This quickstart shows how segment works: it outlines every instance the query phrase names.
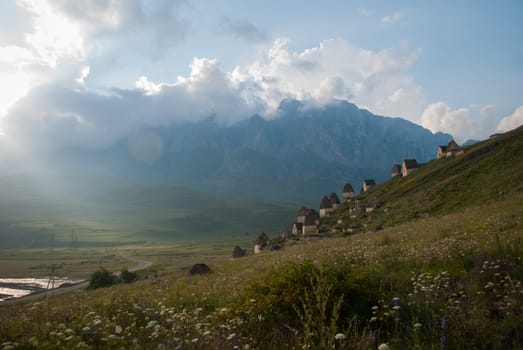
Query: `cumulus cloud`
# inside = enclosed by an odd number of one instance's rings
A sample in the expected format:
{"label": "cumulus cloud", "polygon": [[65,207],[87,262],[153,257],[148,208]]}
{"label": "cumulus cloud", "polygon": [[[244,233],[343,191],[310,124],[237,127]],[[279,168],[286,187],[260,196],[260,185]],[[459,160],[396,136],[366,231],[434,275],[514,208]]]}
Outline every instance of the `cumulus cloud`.
{"label": "cumulus cloud", "polygon": [[[277,39],[272,44],[260,49],[259,55],[249,64],[237,67],[231,72],[224,70],[216,59],[194,58],[188,76],[181,76],[172,81],[154,81],[145,75],[136,77],[135,89],[93,89],[89,87],[90,77],[97,74],[91,63],[93,50],[97,50],[91,39],[105,32],[116,35],[133,35],[133,23],[152,24],[154,18],[169,18],[179,2],[174,2],[166,8],[159,6],[146,9],[141,1],[117,2],[113,1],[85,2],[56,1],[51,3],[23,0],[30,4],[47,4],[49,11],[72,23],[85,40],[69,51],[61,51],[61,43],[53,57],[44,46],[41,56],[35,47],[10,49],[21,59],[27,61],[23,69],[36,69],[35,56],[50,58],[43,67],[43,76],[52,70],[52,77],[48,76],[13,107],[7,117],[0,119],[0,127],[6,135],[37,148],[44,144],[53,147],[69,146],[95,148],[105,147],[145,127],[164,126],[180,121],[197,120],[213,115],[220,121],[232,123],[256,113],[271,117],[283,98],[295,98],[313,105],[322,105],[334,99],[347,99],[378,114],[403,116],[416,122],[424,104],[423,92],[408,72],[409,67],[421,56],[421,50],[403,46],[377,51],[361,48],[343,39],[323,40],[318,46],[301,51],[290,51],[287,39]],[[153,150],[160,147],[158,142],[146,137]],[[101,27],[91,26],[95,19],[100,14]],[[164,5],[164,0],[150,3]],[[86,13],[81,17],[80,8]],[[145,159],[150,156],[136,155]]]}
{"label": "cumulus cloud", "polygon": [[221,31],[233,34],[237,37],[249,42],[262,42],[267,40],[267,34],[252,23],[248,21],[244,20],[234,20],[228,17],[223,17],[220,22],[218,27]]}
{"label": "cumulus cloud", "polygon": [[90,91],[84,83],[90,72],[88,65],[71,67],[76,69],[71,85],[50,83],[34,90],[16,105],[2,122],[5,132],[22,140],[38,140],[42,142],[95,148],[106,146],[144,126],[166,125],[183,120],[197,120],[214,114],[221,121],[231,123],[256,113],[272,115],[283,98],[295,98],[320,104],[327,103],[335,98],[349,100],[369,108],[372,112],[414,117],[424,99],[420,89],[406,71],[420,54],[420,50],[410,50],[405,47],[396,48],[375,52],[357,47],[342,39],[326,40],[316,47],[299,52],[293,52],[287,49],[285,40],[279,39],[252,63],[244,67],[237,67],[231,72],[224,71],[216,59],[195,58],[190,66],[191,72],[187,77],[179,77],[173,82],[153,82],[146,76],[139,77],[136,82],[136,90],[114,89],[104,93]]}
{"label": "cumulus cloud", "polygon": [[[144,76],[136,81],[137,90],[115,89],[102,93],[81,89],[66,88],[58,85],[46,85],[34,89],[14,106],[8,115],[1,120],[5,134],[28,147],[58,147],[69,146],[87,148],[103,148],[131,134],[138,132],[144,127],[167,126],[175,122],[199,120],[213,115],[223,122],[231,123],[260,111],[257,105],[251,105],[242,98],[240,89],[221,68],[217,60],[201,59],[196,58],[191,65],[191,74],[187,77],[179,77],[175,83],[154,83]],[[148,155],[137,154],[137,158],[149,159],[160,146],[158,141],[150,137],[142,137],[130,143],[130,150],[135,149],[133,145],[147,143],[151,145]]]}
{"label": "cumulus cloud", "polygon": [[[41,85],[59,85],[71,88],[84,88],[89,74],[88,67],[92,68],[110,61],[112,70],[125,66],[125,61],[133,62],[139,55],[152,59],[184,39],[191,23],[180,15],[185,0],[157,0],[153,1],[139,0],[116,1],[112,0],[93,1],[87,0],[70,1],[62,0],[17,0],[16,6],[6,7],[17,19],[17,26],[5,28],[0,39],[0,70],[3,80],[0,86],[0,116],[5,115],[12,104],[23,96],[33,87]],[[117,60],[118,66],[113,65]]]}
{"label": "cumulus cloud", "polygon": [[421,123],[424,127],[434,132],[440,131],[452,134],[455,137],[460,141],[464,141],[464,138],[469,135],[471,129],[473,129],[473,122],[468,108],[461,108],[454,110],[449,106],[443,102],[438,102],[429,105],[422,114]]}
{"label": "cumulus cloud", "polygon": [[343,39],[332,39],[321,42],[319,46],[299,52],[294,52],[287,49],[287,39],[277,39],[271,47],[260,55],[256,61],[245,67],[237,67],[232,74],[235,81],[242,82],[249,82],[259,87],[261,97],[274,110],[278,105],[282,98],[314,99],[326,102],[327,97],[350,100],[361,106],[365,106],[375,113],[403,116],[416,121],[424,103],[424,97],[420,88],[408,73],[408,67],[421,56],[421,49],[412,49],[402,46],[376,52],[355,46]]}
{"label": "cumulus cloud", "polygon": [[458,141],[462,142],[471,139],[482,139],[487,137],[495,130],[497,121],[494,105],[473,105],[454,109],[442,101],[428,105],[422,114],[421,121],[421,125],[434,132],[444,132],[452,134]]}
{"label": "cumulus cloud", "polygon": [[501,132],[505,132],[516,128],[522,125],[523,125],[523,105],[521,105],[510,115],[503,118],[498,125],[497,130]]}
{"label": "cumulus cloud", "polygon": [[102,1],[80,0],[76,1],[58,0],[49,3],[55,11],[64,15],[80,27],[84,36],[89,38],[89,48],[97,50],[106,50],[113,46],[106,45],[108,40],[112,44],[116,41],[123,45],[117,46],[135,47],[139,45],[145,45],[148,49],[159,48],[163,50],[184,40],[191,23],[180,15],[180,10],[186,2],[182,0],[157,0],[153,1],[141,0],[132,0],[120,1],[108,0]]}
{"label": "cumulus cloud", "polygon": [[498,116],[496,114],[496,109],[494,105],[488,104],[489,105],[479,106],[479,131],[478,136],[482,137],[486,137],[490,135],[496,128],[497,124],[499,120]]}

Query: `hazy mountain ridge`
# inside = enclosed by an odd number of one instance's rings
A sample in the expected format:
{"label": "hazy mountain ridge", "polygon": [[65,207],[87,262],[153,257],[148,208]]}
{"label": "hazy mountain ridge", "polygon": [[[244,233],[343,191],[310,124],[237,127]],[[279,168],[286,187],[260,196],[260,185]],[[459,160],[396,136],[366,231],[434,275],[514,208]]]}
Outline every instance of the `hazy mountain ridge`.
{"label": "hazy mountain ridge", "polygon": [[204,191],[235,197],[245,196],[281,202],[313,204],[319,195],[328,190],[342,186],[344,182],[351,181],[358,187],[363,178],[375,178],[379,181],[387,178],[392,164],[406,158],[415,158],[422,162],[433,159],[438,145],[445,144],[451,139],[451,135],[439,133],[434,134],[418,125],[402,119],[377,116],[345,101],[337,101],[322,108],[308,108],[300,102],[293,100],[286,100],[281,103],[276,119],[265,119],[257,115],[233,125],[225,125],[212,118],[197,122],[174,125],[170,127],[149,129],[141,132],[162,141],[157,158],[146,160],[135,159],[130,151],[131,137],[102,152],[82,152],[81,158],[91,160],[117,176],[143,182],[191,187]]}

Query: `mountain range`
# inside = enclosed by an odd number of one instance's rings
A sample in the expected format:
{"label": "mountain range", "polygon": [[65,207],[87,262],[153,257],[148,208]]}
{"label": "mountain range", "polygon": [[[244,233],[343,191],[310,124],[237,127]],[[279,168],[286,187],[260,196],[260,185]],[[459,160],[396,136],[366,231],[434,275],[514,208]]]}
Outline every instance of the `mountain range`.
{"label": "mountain range", "polygon": [[245,197],[259,200],[296,205],[316,205],[323,194],[341,188],[345,182],[351,182],[358,190],[363,178],[373,178],[380,182],[389,177],[392,164],[412,157],[423,163],[434,158],[437,146],[445,144],[452,139],[451,135],[440,133],[434,134],[418,125],[403,119],[378,116],[345,101],[337,101],[322,107],[307,107],[304,103],[294,100],[285,100],[280,104],[276,117],[269,120],[256,115],[235,124],[227,125],[211,117],[201,121],[180,123],[166,127],[143,129],[102,151],[69,150],[58,157],[57,168],[81,169],[85,172],[92,172],[94,168],[106,174],[140,183],[186,187],[231,198]]}
{"label": "mountain range", "polygon": [[262,231],[277,232],[291,223],[298,208],[302,206],[317,208],[322,196],[341,189],[349,181],[357,191],[363,179],[373,178],[379,183],[389,178],[392,165],[410,157],[424,163],[435,158],[437,146],[447,144],[452,136],[440,133],[434,134],[418,125],[403,119],[378,116],[345,101],[337,101],[322,107],[312,107],[295,100],[284,100],[273,118],[266,118],[256,115],[235,124],[228,125],[213,117],[203,120],[138,130],[105,149],[68,149],[40,154],[33,162],[25,161],[23,173],[16,169],[16,162],[0,164],[0,237],[14,239],[13,244],[45,245],[50,243],[50,232],[56,232],[56,240],[68,241],[74,230],[85,244],[103,244],[109,240],[120,242],[174,239],[208,239],[214,237],[243,237],[247,240]]}

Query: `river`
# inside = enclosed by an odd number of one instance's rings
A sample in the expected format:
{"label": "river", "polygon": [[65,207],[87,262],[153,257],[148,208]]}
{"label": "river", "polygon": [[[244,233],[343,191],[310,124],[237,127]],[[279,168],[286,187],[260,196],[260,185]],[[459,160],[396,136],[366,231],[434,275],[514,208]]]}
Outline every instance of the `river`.
{"label": "river", "polygon": [[[0,302],[13,298],[18,298],[34,292],[46,290],[49,285],[49,289],[53,288],[53,284],[49,277],[42,277],[40,278],[0,278]],[[79,280],[73,280],[66,277],[54,277],[54,289],[65,285],[69,285],[79,283]]]}

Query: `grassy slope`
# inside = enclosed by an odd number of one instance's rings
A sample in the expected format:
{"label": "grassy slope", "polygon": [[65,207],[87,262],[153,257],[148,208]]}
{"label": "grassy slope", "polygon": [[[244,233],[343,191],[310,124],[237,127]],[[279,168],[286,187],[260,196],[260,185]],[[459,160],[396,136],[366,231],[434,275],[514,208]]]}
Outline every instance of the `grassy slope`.
{"label": "grassy slope", "polygon": [[382,186],[373,194],[368,194],[378,196],[385,205],[389,207],[391,213],[387,219],[399,222],[413,218],[412,213],[422,214],[439,215],[458,211],[462,208],[480,205],[501,200],[513,193],[521,193],[523,189],[523,130],[519,129],[484,142],[476,144],[465,149],[465,154],[461,156],[434,160],[424,165],[416,172],[404,179],[398,178]]}
{"label": "grassy slope", "polygon": [[[0,342],[15,342],[23,346],[33,343],[42,348],[74,348],[79,344],[92,348],[149,348],[168,347],[226,349],[234,347],[277,348],[303,347],[318,348],[375,349],[381,343],[388,343],[392,348],[503,349],[523,349],[523,263],[523,205],[522,152],[523,128],[469,148],[463,157],[430,162],[409,178],[391,180],[360,200],[378,196],[383,205],[377,211],[358,220],[369,228],[356,235],[319,240],[307,240],[289,243],[283,251],[267,253],[238,260],[212,260],[213,275],[189,278],[184,271],[175,269],[155,279],[142,281],[130,287],[124,286],[92,292],[83,292],[35,305],[0,308]],[[324,223],[324,228],[335,226],[340,217],[346,226],[351,223],[345,206]],[[371,230],[378,223],[382,223],[385,229],[376,233]],[[337,333],[343,333],[345,339],[334,338]]]}
{"label": "grassy slope", "polygon": [[[397,177],[382,184],[373,190],[359,197],[364,204],[375,197],[379,200],[381,207],[370,215],[364,215],[364,220],[371,229],[378,226],[388,227],[423,217],[438,216],[460,212],[465,209],[491,203],[497,203],[523,192],[523,129],[521,128],[466,148],[463,156],[434,160],[421,166],[418,170],[405,178]],[[343,210],[339,211],[323,224],[328,228],[335,226],[338,219],[344,219],[343,227],[362,224],[361,218],[352,221],[348,216],[347,210],[350,205],[345,205]],[[518,208],[512,208],[516,213]]]}

